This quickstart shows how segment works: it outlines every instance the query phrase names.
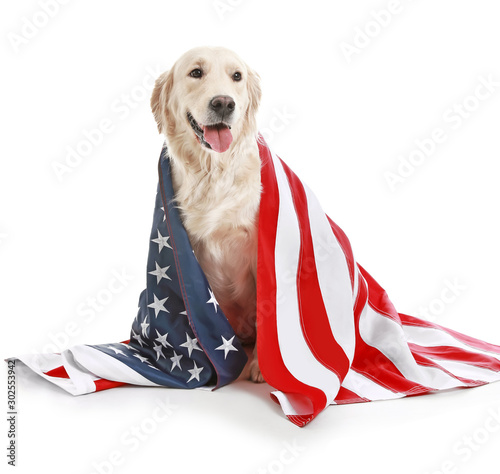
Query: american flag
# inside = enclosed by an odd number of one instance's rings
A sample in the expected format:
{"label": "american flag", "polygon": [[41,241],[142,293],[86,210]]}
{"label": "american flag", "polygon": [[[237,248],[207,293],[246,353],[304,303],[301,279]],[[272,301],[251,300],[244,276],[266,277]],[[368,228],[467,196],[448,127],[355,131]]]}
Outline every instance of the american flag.
{"label": "american flag", "polygon": [[324,213],[316,197],[299,179],[263,142],[259,146],[263,166],[261,174],[263,191],[260,209],[257,294],[258,308],[258,350],[259,364],[265,380],[278,390],[272,392],[273,399],[280,403],[285,415],[298,426],[304,426],[329,405],[392,399],[461,387],[472,387],[500,380],[500,347],[464,335],[424,320],[398,313],[383,288],[355,261],[349,241],[343,231]]}
{"label": "american flag", "polygon": [[148,253],[146,289],[140,294],[138,313],[132,324],[129,340],[119,343],[95,345],[77,345],[59,354],[22,355],[19,359],[39,374],[74,395],[79,395],[127,384],[150,386],[162,386],[175,388],[220,387],[236,379],[247,361],[245,351],[223,313],[195,256],[175,203],[168,152],[164,146],[159,161],[159,180]]}
{"label": "american flag", "polygon": [[[500,380],[500,346],[490,344],[418,318],[398,313],[382,288],[355,260],[347,236],[324,212],[314,195],[260,137],[258,143],[262,165],[261,170],[262,192],[259,219],[257,298],[257,347],[260,368],[267,383],[275,389],[271,394],[290,421],[303,427],[329,405],[392,399],[461,387],[472,387]],[[37,373],[75,396],[127,384],[182,388],[219,387],[234,381],[241,372],[247,360],[244,350],[223,313],[197,261],[175,205],[168,151],[164,146],[159,160],[159,183],[153,219],[147,268],[147,287],[140,295],[138,313],[133,323],[129,341],[99,345],[78,345],[59,354],[26,355],[17,357]]]}

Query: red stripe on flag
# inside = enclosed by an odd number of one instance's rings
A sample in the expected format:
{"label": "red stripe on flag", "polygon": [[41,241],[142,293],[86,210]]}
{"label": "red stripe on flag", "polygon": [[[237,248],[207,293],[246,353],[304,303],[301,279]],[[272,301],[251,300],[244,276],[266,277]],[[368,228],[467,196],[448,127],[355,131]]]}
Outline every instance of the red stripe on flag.
{"label": "red stripe on flag", "polygon": [[361,265],[358,264],[359,269],[366,281],[369,289],[368,301],[371,307],[378,313],[388,317],[401,325],[401,321],[398,313],[389,298],[386,292]]}
{"label": "red stripe on flag", "polygon": [[287,415],[287,417],[291,422],[300,427],[303,427],[311,421],[315,417],[312,415]]}
{"label": "red stripe on flag", "polygon": [[341,387],[335,400],[336,404],[347,404],[354,403],[369,402],[370,400],[366,398],[360,396],[344,387]]}
{"label": "red stripe on flag", "polygon": [[[259,213],[258,239],[257,300],[257,346],[259,365],[264,378],[269,384],[285,394],[291,393],[300,394],[306,399],[311,400],[313,413],[308,421],[318,414],[325,406],[327,402],[326,396],[320,389],[305,384],[296,379],[289,371],[284,362],[280,350],[277,330],[276,309],[277,287],[275,269],[275,252],[277,225],[280,199],[272,157],[268,148],[259,142],[260,155],[262,160],[261,175],[261,181],[263,189]],[[303,426],[305,419],[296,416],[292,421],[299,426]]]}
{"label": "red stripe on flag", "polygon": [[358,297],[354,309],[356,341],[356,348],[352,368],[372,381],[393,392],[409,395],[417,393],[426,393],[432,390],[408,379],[404,377],[397,367],[379,350],[365,343],[360,334],[359,327],[361,314],[366,304],[368,304],[368,289],[367,284],[360,274],[358,289]]}
{"label": "red stripe on flag", "polygon": [[113,388],[125,385],[127,385],[126,383],[122,382],[111,381],[106,379],[99,379],[94,381],[94,383],[96,387],[96,392]]}
{"label": "red stripe on flag", "polygon": [[65,370],[64,366],[59,366],[61,367],[56,368],[44,373],[46,375],[52,377],[69,379],[70,378],[66,370]]}
{"label": "red stripe on flag", "polygon": [[325,307],[319,283],[309,219],[307,199],[303,185],[297,177],[286,164],[282,162],[283,167],[288,180],[299,225],[301,246],[300,247],[299,264],[297,272],[297,287],[302,330],[309,348],[319,362],[336,374],[341,383],[348,372],[350,363],[348,358],[332,332],[328,316]]}
{"label": "red stripe on flag", "polygon": [[451,361],[462,362],[472,366],[488,369],[496,372],[500,372],[500,361],[493,357],[483,354],[476,353],[459,348],[448,346],[424,347],[413,343],[409,343],[409,346],[412,351],[435,359],[447,360]]}
{"label": "red stripe on flag", "polygon": [[450,372],[446,369],[430,359],[417,352],[412,352],[413,356],[418,365],[435,368],[445,373],[451,377],[454,378],[468,386],[473,386],[480,385],[483,383],[476,380],[469,379],[461,377]]}
{"label": "red stripe on flag", "polygon": [[404,314],[399,314],[401,320],[404,325],[436,329],[440,330],[452,336],[463,343],[477,349],[492,352],[500,355],[500,346],[488,343],[472,337],[430,322]]}
{"label": "red stripe on flag", "polygon": [[355,279],[356,263],[353,254],[352,248],[350,243],[346,235],[340,227],[336,224],[327,216],[326,216],[333,232],[339,244],[342,249],[345,256],[351,280],[351,285],[354,290]]}

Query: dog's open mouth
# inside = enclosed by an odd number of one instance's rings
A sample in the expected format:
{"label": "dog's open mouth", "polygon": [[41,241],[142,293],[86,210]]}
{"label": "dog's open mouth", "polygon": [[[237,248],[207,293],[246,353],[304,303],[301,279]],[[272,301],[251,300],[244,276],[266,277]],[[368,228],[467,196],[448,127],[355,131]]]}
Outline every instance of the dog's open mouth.
{"label": "dog's open mouth", "polygon": [[216,124],[206,125],[199,124],[189,112],[187,112],[187,118],[200,143],[206,147],[220,153],[227,151],[232,143],[233,139],[230,126],[222,122]]}

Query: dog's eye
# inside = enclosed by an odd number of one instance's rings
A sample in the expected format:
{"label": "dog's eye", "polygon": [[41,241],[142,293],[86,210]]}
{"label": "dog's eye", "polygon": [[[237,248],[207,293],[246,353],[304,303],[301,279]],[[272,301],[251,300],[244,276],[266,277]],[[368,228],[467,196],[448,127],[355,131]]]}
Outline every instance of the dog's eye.
{"label": "dog's eye", "polygon": [[233,80],[236,81],[240,81],[242,78],[242,76],[240,72],[235,72],[232,77]]}
{"label": "dog's eye", "polygon": [[192,70],[189,75],[194,78],[201,78],[203,75],[203,71],[201,69],[197,68],[193,70]]}

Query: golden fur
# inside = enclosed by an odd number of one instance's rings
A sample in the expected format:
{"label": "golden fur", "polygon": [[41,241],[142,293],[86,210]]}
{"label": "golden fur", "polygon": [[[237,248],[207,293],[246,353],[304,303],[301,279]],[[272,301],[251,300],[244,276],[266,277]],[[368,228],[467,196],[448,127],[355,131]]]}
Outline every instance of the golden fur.
{"label": "golden fur", "polygon": [[[151,106],[160,132],[165,135],[171,159],[173,184],[184,225],[197,258],[204,271],[219,304],[242,343],[255,343],[256,337],[255,318],[256,300],[257,226],[261,187],[260,178],[260,161],[257,144],[256,114],[261,95],[259,76],[235,54],[227,49],[202,47],[193,49],[184,54],[170,70],[160,75],[156,82],[151,99]],[[198,139],[187,117],[188,112],[200,124],[207,124],[209,103],[215,96],[231,96],[235,105],[229,123],[233,140],[227,151],[219,153],[202,145]],[[246,367],[242,376],[257,382],[263,381],[255,355]],[[201,78],[192,77],[191,72],[198,69],[203,73]],[[240,72],[241,80],[235,81],[233,74]]]}

